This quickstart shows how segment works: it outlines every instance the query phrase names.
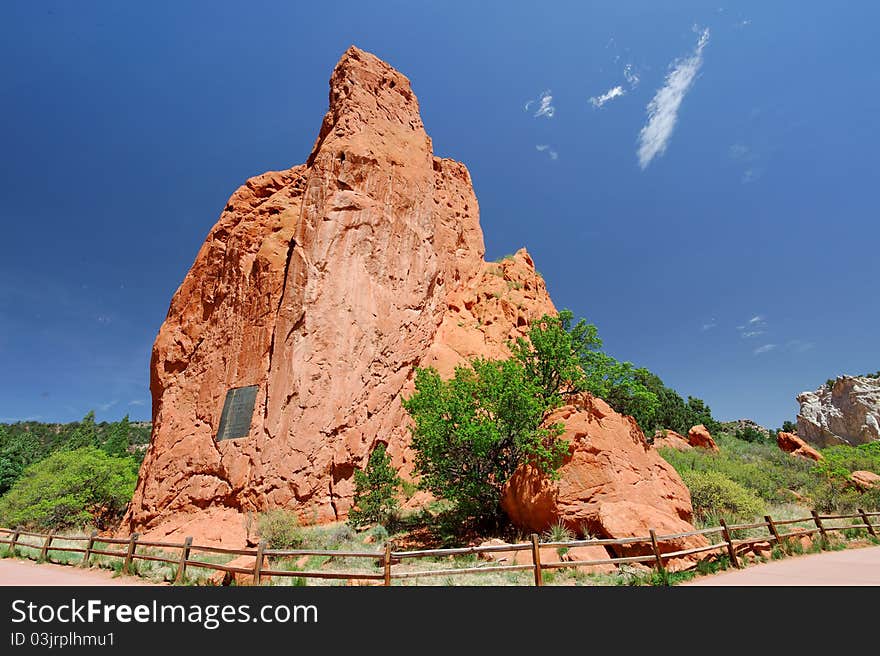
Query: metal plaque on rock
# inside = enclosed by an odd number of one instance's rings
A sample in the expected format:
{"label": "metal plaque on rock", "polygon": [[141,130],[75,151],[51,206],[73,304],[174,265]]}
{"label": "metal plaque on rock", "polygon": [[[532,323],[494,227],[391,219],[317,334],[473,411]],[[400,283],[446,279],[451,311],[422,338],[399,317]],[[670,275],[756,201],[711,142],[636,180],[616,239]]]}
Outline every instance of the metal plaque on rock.
{"label": "metal plaque on rock", "polygon": [[259,387],[255,385],[229,389],[226,396],[217,433],[216,440],[231,439],[245,437],[249,434],[257,394]]}

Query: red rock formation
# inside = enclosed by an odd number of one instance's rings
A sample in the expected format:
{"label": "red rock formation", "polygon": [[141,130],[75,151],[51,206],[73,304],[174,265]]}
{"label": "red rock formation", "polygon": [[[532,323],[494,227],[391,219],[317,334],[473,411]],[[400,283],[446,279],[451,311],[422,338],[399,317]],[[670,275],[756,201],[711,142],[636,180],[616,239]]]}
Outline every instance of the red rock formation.
{"label": "red rock formation", "polygon": [[[525,250],[500,263],[487,263],[470,176],[464,164],[434,156],[408,79],[374,56],[352,47],[342,57],[331,75],[329,108],[310,156],[303,165],[254,177],[233,194],[173,299],[152,352],[153,435],[122,530],[138,530],[150,537],[193,535],[216,541],[243,542],[246,532],[244,511],[283,507],[295,510],[305,523],[343,518],[351,504],[354,468],[361,466],[377,441],[385,441],[396,466],[409,472],[407,419],[400,397],[411,392],[415,367],[433,365],[446,374],[466,357],[506,355],[506,340],[523,334],[530,320],[555,310],[542,280]],[[215,437],[228,388],[259,386],[249,436],[217,442]]]}
{"label": "red rock formation", "polygon": [[654,437],[653,444],[654,448],[669,448],[682,451],[692,450],[693,446],[688,441],[685,437],[672,430],[657,431]]}
{"label": "red rock formation", "polygon": [[779,431],[777,437],[777,444],[782,450],[795,456],[816,461],[825,459],[820,452],[810,446],[795,434]]}
{"label": "red rock formation", "polygon": [[706,427],[702,423],[691,428],[688,432],[688,443],[694,447],[706,449],[717,453],[719,450],[713,438]]}
{"label": "red rock formation", "polygon": [[880,488],[880,475],[877,474],[871,471],[862,470],[852,471],[850,479],[860,490],[865,491],[877,488]]}
{"label": "red rock formation", "polygon": [[[648,443],[634,419],[617,413],[601,399],[584,394],[568,405],[553,411],[546,419],[547,424],[563,423],[563,439],[569,442],[569,453],[561,468],[559,480],[553,481],[528,464],[518,468],[504,490],[502,506],[512,521],[523,529],[540,532],[561,521],[572,531],[580,534],[586,531],[599,538],[647,537],[652,527],[659,535],[692,532],[692,509],[689,491],[676,472]],[[673,540],[661,546],[663,552],[706,545],[701,536]],[[650,553],[650,546],[636,544],[614,548],[618,555],[626,555]]]}

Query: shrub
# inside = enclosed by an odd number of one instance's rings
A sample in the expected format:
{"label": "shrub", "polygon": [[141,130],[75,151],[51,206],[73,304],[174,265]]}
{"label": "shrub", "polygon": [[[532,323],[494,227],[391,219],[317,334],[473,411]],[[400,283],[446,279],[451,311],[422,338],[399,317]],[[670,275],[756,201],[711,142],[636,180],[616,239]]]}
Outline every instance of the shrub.
{"label": "shrub", "polygon": [[401,487],[401,480],[391,464],[390,458],[386,452],[386,445],[380,442],[373,450],[369,457],[366,471],[358,470],[354,471],[355,491],[352,509],[349,511],[348,520],[352,526],[364,526],[375,523],[386,523],[398,509],[399,505],[396,497]]}
{"label": "shrub", "polygon": [[763,443],[768,441],[768,437],[763,433],[757,429],[751,426],[747,426],[737,430],[735,434],[736,438],[747,442],[758,443]]}
{"label": "shrub", "polygon": [[502,515],[500,504],[502,487],[521,463],[529,461],[547,473],[555,473],[568,446],[558,438],[562,427],[545,428],[540,426],[546,408],[541,390],[518,361],[513,360],[497,361],[477,358],[468,366],[457,366],[453,379],[444,382],[433,368],[417,369],[414,394],[402,403],[413,419],[412,446],[416,453],[415,466],[422,487],[452,502],[459,514],[481,522],[498,524]]}
{"label": "shrub", "polygon": [[764,513],[765,509],[763,501],[751,491],[738,484],[719,472],[713,471],[691,471],[683,472],[682,477],[690,492],[695,515],[704,521],[710,518],[723,517],[734,522],[750,520]]}
{"label": "shrub", "polygon": [[89,446],[69,451],[59,451],[36,463],[29,465],[12,487],[0,500],[0,522],[8,526],[22,526],[43,529],[61,529],[93,524],[99,529],[105,529],[121,515],[131,498],[137,478],[136,463],[128,458],[111,457],[98,448]]}
{"label": "shrub", "polygon": [[303,543],[303,533],[298,518],[295,513],[281,509],[277,509],[261,513],[258,517],[258,531],[261,539],[265,541],[270,549],[283,549],[300,547]]}

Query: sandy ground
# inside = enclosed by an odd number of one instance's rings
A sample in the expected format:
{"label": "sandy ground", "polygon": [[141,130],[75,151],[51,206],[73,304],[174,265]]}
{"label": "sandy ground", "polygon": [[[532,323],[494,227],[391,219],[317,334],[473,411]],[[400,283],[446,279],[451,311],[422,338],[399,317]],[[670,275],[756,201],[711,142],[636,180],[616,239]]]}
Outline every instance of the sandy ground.
{"label": "sandy ground", "polygon": [[138,577],[128,576],[115,576],[112,571],[94,568],[88,569],[82,569],[72,566],[47,563],[39,564],[29,560],[7,558],[0,560],[0,586],[22,585],[27,586],[111,586],[156,585]]}
{"label": "sandy ground", "polygon": [[705,576],[680,585],[691,586],[865,586],[880,585],[880,547],[866,547],[794,557],[751,566],[745,569],[729,571],[710,576]]}

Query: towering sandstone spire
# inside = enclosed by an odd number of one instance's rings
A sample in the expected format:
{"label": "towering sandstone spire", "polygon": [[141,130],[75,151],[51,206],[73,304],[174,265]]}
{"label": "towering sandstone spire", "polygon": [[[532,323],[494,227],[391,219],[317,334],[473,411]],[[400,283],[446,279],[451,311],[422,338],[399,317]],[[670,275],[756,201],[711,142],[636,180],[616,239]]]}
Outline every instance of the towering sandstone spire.
{"label": "towering sandstone spire", "polygon": [[[344,518],[352,502],[354,469],[363,465],[376,442],[384,442],[403,473],[410,470],[408,419],[400,399],[411,392],[416,367],[432,365],[448,376],[456,365],[475,355],[498,357],[507,354],[506,341],[523,333],[531,319],[556,311],[525,249],[501,263],[486,263],[477,203],[466,166],[434,156],[408,79],[374,56],[351,46],[343,55],[331,75],[329,105],[314,146],[304,165],[253,177],[233,194],[174,297],[152,351],[153,435],[123,528],[161,536],[184,533],[216,541],[243,542],[246,512],[282,507],[296,511],[304,522]],[[216,440],[227,390],[256,385],[256,398],[249,434],[237,439]]]}

